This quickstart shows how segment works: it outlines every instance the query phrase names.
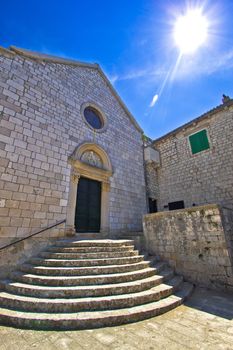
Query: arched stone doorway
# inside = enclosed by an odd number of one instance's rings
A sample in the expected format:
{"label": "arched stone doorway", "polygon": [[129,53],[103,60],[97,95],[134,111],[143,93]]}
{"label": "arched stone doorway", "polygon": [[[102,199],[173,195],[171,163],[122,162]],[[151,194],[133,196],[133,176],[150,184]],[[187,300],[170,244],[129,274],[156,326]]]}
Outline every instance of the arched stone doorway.
{"label": "arched stone doorway", "polygon": [[75,220],[77,197],[77,191],[80,178],[85,178],[98,181],[101,183],[101,197],[100,232],[105,233],[109,232],[109,202],[110,182],[109,180],[112,175],[112,168],[110,160],[106,152],[99,146],[93,143],[84,143],[77,147],[69,158],[69,162],[71,165],[71,170],[70,183],[67,213],[67,234],[76,234],[75,224]]}

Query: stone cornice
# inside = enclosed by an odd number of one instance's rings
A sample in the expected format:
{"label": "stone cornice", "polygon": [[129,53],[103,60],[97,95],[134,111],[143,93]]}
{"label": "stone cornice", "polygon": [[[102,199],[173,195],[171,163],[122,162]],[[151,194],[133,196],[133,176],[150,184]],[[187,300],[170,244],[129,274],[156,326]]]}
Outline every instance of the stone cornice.
{"label": "stone cornice", "polygon": [[11,51],[19,55],[21,55],[28,58],[35,59],[38,61],[47,62],[53,63],[70,65],[74,66],[90,68],[96,68],[99,66],[96,64],[87,63],[69,59],[64,58],[46,54],[41,53],[32,51],[30,50],[19,48],[11,45],[8,51]]}
{"label": "stone cornice", "polygon": [[13,52],[13,51],[0,46],[0,55],[3,55],[7,57],[13,57],[15,56],[15,52]]}

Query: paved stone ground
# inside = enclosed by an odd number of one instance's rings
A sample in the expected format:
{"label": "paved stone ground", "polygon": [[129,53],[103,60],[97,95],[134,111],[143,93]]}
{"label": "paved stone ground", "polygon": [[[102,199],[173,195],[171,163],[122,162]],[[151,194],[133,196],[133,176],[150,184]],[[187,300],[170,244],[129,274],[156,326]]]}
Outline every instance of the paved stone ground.
{"label": "paved stone ground", "polygon": [[186,304],[179,307],[172,311],[165,314],[145,321],[123,326],[92,330],[78,331],[67,331],[63,332],[22,330],[8,327],[0,327],[0,350],[22,350],[31,349],[56,350],[60,349],[79,350],[103,350],[107,349],[114,350],[130,350],[135,349],[139,350],[170,349],[174,350],[189,349],[233,349],[233,295],[210,291],[201,288],[197,288],[192,296]]}

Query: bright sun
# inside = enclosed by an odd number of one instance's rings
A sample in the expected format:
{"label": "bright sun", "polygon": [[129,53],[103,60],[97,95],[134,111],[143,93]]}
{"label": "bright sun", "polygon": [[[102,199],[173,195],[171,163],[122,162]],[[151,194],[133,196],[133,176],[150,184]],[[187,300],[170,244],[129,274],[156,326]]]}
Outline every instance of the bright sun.
{"label": "bright sun", "polygon": [[206,17],[202,13],[200,9],[192,9],[194,10],[189,10],[186,14],[181,16],[177,18],[174,29],[174,36],[176,45],[178,46],[182,54],[192,53],[195,51],[206,41],[207,37],[208,27],[208,23]]}

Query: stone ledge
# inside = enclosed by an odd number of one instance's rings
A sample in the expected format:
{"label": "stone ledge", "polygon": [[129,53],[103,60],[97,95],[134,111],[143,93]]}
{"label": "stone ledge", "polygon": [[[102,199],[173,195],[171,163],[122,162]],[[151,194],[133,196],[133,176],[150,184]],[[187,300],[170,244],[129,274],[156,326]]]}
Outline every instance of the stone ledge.
{"label": "stone ledge", "polygon": [[221,208],[221,206],[217,204],[208,204],[206,205],[198,206],[181,209],[176,210],[159,212],[155,213],[149,214],[144,215],[144,219],[163,216],[172,215],[172,216],[187,212],[188,213],[204,210],[218,209],[219,211]]}

